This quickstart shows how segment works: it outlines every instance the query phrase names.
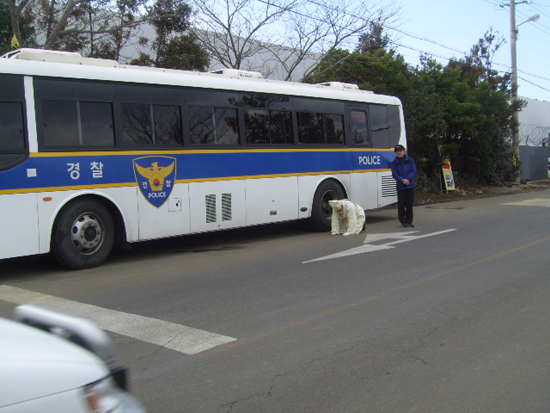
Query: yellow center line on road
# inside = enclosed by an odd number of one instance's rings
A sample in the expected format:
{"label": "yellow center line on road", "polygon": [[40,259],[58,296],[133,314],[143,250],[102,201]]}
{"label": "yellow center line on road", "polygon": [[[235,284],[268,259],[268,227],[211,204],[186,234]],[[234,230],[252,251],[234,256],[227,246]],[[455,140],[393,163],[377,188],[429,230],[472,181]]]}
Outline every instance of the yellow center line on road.
{"label": "yellow center line on road", "polygon": [[545,238],[529,243],[516,248],[483,258],[461,266],[449,269],[385,291],[369,296],[357,301],[336,307],[327,310],[299,320],[297,320],[291,323],[258,333],[249,337],[241,338],[237,341],[212,349],[201,354],[201,356],[210,356],[233,348],[252,343],[288,330],[299,327],[348,310],[352,308],[370,303],[381,299],[387,296],[415,287],[451,274],[459,272],[478,265],[483,264],[540,244],[550,242],[550,237]]}
{"label": "yellow center line on road", "polygon": [[236,340],[235,338],[212,333],[202,330],[189,327],[179,324],[123,312],[111,310],[96,306],[82,303],[5,285],[0,285],[0,300],[16,304],[33,304],[72,315],[86,318],[93,321],[100,327],[111,332],[123,335],[190,355],[199,353]]}

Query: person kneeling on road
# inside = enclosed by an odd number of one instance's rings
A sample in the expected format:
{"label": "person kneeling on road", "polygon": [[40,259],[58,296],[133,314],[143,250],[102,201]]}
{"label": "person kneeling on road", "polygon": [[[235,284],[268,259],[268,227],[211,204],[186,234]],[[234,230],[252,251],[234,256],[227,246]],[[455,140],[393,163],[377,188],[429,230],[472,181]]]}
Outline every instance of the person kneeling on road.
{"label": "person kneeling on road", "polygon": [[365,223],[365,213],[362,207],[348,200],[330,200],[329,203],[332,209],[331,234],[336,235],[343,233],[344,236],[355,235],[363,231]]}

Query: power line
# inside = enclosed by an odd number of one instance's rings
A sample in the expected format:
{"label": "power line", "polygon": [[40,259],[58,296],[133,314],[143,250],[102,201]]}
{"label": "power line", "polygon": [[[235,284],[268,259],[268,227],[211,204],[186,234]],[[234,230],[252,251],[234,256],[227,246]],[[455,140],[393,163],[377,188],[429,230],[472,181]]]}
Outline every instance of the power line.
{"label": "power line", "polygon": [[393,27],[387,27],[387,29],[396,31],[405,35],[412,38],[423,41],[428,42],[440,47],[456,52],[462,54],[467,54],[465,52],[450,46],[445,45],[434,40],[426,38],[422,36],[413,34],[397,28]]}
{"label": "power line", "polygon": [[522,80],[528,83],[545,91],[550,92],[550,89],[548,89],[540,85],[530,81],[522,77],[518,77]]}
{"label": "power line", "polygon": [[[419,35],[391,26],[386,26],[385,29],[397,32],[407,37],[434,45],[458,54],[464,57],[468,56],[468,52],[464,51],[429,38]],[[443,56],[404,44],[391,41],[392,45],[405,49],[446,61],[450,60],[451,58]],[[351,17],[367,22],[368,20],[362,17],[335,8],[319,2],[315,0],[306,0],[306,2],[333,12],[338,12]],[[494,0],[482,0],[482,1],[495,7],[503,10],[507,5]],[[536,22],[533,26],[545,34],[550,35],[550,29],[545,25]],[[522,74],[546,81],[550,81],[549,79],[542,76],[526,72],[522,70],[517,70]],[[521,77],[520,79],[543,90],[549,91],[544,87]],[[501,63],[493,62],[493,65],[506,67],[510,68],[510,66]],[[540,14],[547,15],[546,12],[534,7]],[[517,13],[526,19],[529,17],[522,12]],[[297,11],[292,11],[301,16],[305,16],[305,14]],[[532,6],[542,6],[537,3],[527,3]],[[267,0],[256,0],[265,4]],[[550,6],[541,5],[545,7],[550,7]]]}

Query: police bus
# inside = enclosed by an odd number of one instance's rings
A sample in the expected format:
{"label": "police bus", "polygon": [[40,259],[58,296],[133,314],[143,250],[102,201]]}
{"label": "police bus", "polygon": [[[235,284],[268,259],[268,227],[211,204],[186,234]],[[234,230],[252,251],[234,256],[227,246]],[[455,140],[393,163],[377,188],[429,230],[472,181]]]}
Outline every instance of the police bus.
{"label": "police bus", "polygon": [[407,145],[400,99],[360,90],[354,85],[334,82],[316,85],[266,80],[259,73],[232,70],[204,73],[123,65],[111,60],[84,58],[77,53],[21,49],[0,57],[0,259],[51,252],[59,262],[76,270],[103,264],[116,241],[136,242],[146,240],[307,218],[316,230],[330,230],[330,199],[348,198],[368,210],[396,202],[396,189],[387,163],[394,158],[392,148],[398,143]]}

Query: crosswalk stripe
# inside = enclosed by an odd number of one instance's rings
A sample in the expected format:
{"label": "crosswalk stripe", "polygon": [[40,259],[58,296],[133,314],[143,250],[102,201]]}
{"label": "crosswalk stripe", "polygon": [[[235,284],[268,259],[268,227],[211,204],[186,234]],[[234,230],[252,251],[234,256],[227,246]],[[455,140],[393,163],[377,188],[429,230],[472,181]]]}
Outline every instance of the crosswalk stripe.
{"label": "crosswalk stripe", "polygon": [[174,323],[148,317],[106,309],[101,307],[95,306],[5,285],[0,285],[0,299],[15,304],[34,304],[76,316],[83,317],[93,321],[100,327],[106,330],[191,355],[205,351],[217,346],[233,342],[234,338]]}

